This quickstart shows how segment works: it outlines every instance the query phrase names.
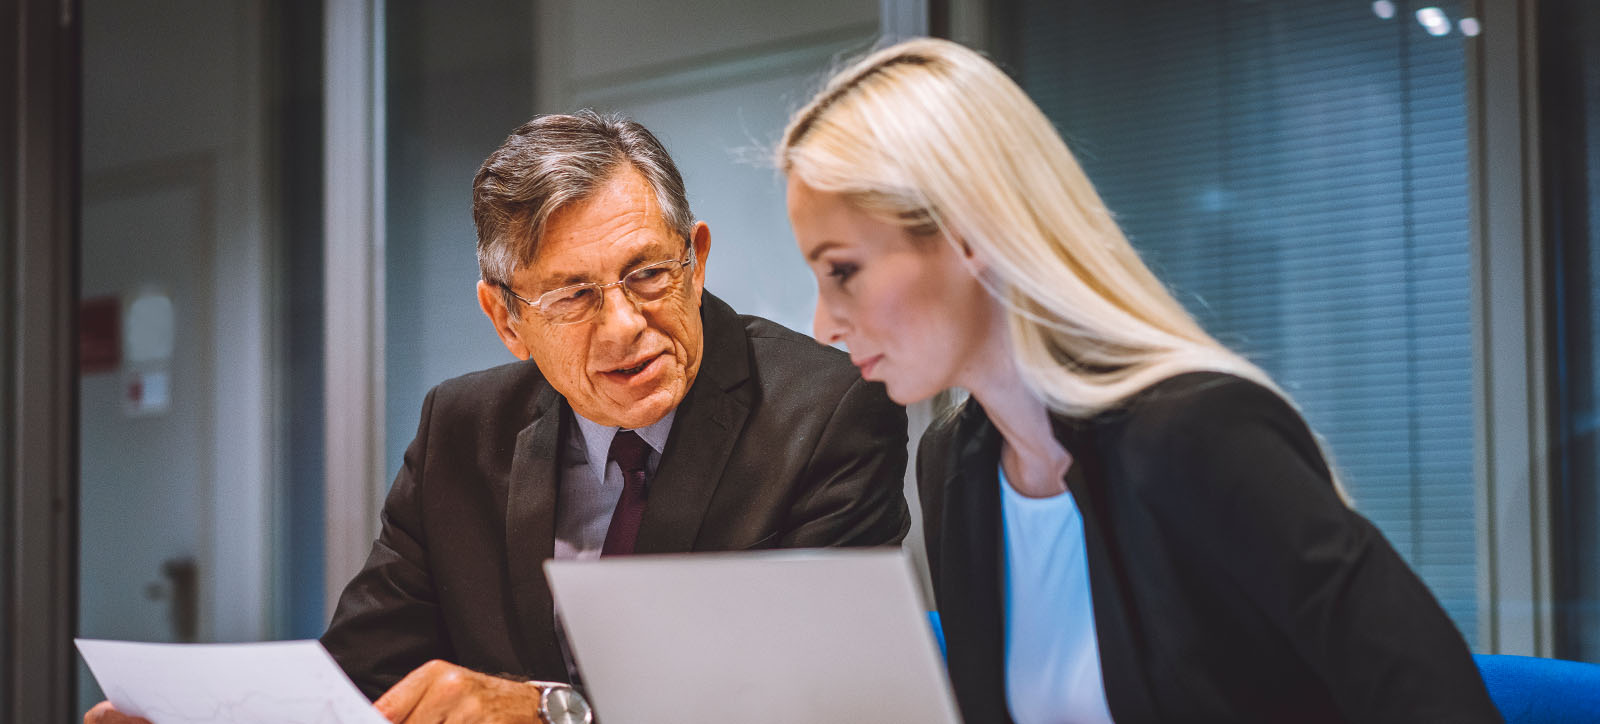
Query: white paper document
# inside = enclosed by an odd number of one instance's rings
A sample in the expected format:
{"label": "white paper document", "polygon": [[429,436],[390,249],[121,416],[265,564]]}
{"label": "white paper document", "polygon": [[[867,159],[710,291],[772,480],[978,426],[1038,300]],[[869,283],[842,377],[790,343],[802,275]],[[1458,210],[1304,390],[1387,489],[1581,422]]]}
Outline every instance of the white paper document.
{"label": "white paper document", "polygon": [[209,724],[217,721],[247,724],[386,724],[386,719],[377,712],[316,640],[238,644],[159,644],[79,639],[76,645],[109,700],[119,711],[148,719],[155,724]]}

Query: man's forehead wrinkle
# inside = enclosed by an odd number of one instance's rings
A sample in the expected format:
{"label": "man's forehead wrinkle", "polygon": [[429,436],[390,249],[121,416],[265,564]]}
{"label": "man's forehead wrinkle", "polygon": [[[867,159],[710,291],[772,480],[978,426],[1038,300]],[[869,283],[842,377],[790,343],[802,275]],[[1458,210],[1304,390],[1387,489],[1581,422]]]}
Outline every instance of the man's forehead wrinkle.
{"label": "man's forehead wrinkle", "polygon": [[[601,181],[586,184],[584,189],[549,200],[543,211],[543,219],[537,223],[539,235],[548,239],[552,227],[561,226],[576,215],[588,215],[597,207],[622,210],[606,216],[624,217],[628,215],[637,214],[659,219],[665,228],[672,228],[660,203],[660,196],[647,178],[630,163],[621,162]],[[535,205],[530,203],[520,206],[506,221],[511,233],[521,236],[533,233],[535,224],[534,213]],[[543,243],[516,244],[523,251],[517,261],[523,266],[531,265],[536,261]]]}
{"label": "man's forehead wrinkle", "polygon": [[626,272],[643,264],[669,259],[674,255],[659,248],[659,244],[653,243],[638,250],[620,262],[615,264],[608,262],[601,268],[592,265],[580,270],[571,268],[560,262],[561,266],[554,266],[539,277],[544,288],[555,288],[589,282],[602,283],[614,280]]}
{"label": "man's forehead wrinkle", "polygon": [[606,215],[595,224],[570,227],[564,223],[551,225],[535,259],[526,270],[534,277],[534,287],[547,290],[587,282],[607,282],[638,265],[671,257],[677,252],[668,241],[673,238],[664,220],[636,207],[623,212]]}

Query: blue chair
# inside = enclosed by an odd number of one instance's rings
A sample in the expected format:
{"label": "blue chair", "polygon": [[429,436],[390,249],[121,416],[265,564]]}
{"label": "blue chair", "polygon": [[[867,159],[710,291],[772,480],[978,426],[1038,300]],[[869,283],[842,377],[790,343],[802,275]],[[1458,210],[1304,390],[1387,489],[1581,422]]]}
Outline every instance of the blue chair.
{"label": "blue chair", "polygon": [[[1600,721],[1600,665],[1563,660],[1507,655],[1480,655],[1474,657],[1491,698],[1509,724],[1586,724]],[[930,626],[943,655],[945,642],[939,613],[931,610],[928,614]]]}
{"label": "blue chair", "polygon": [[1581,722],[1600,722],[1600,665],[1563,660],[1507,655],[1474,655],[1475,660],[1491,697],[1509,724],[1575,724]]}

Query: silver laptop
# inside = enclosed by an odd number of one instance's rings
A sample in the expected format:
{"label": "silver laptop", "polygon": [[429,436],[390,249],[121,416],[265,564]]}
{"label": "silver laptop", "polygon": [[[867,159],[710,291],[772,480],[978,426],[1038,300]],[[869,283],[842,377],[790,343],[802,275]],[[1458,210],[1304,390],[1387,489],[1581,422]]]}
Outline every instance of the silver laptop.
{"label": "silver laptop", "polygon": [[616,557],[589,561],[546,561],[545,566],[568,640],[598,720],[604,724],[816,724],[820,722],[871,722],[877,724],[960,724],[939,653],[907,559],[900,550],[830,550]]}

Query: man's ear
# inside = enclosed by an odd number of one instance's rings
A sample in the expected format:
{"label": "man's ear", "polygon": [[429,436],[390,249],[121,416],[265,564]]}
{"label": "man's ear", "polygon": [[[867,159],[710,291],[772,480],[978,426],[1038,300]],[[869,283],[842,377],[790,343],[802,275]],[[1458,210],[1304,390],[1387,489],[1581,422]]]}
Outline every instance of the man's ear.
{"label": "man's ear", "polygon": [[697,307],[700,301],[703,290],[711,237],[708,225],[702,221],[697,221],[692,231],[690,240],[696,263],[693,275],[694,291]]}
{"label": "man's ear", "polygon": [[480,307],[491,322],[504,345],[518,359],[527,360],[531,355],[531,351],[521,339],[515,327],[499,287],[480,280],[476,288]]}

